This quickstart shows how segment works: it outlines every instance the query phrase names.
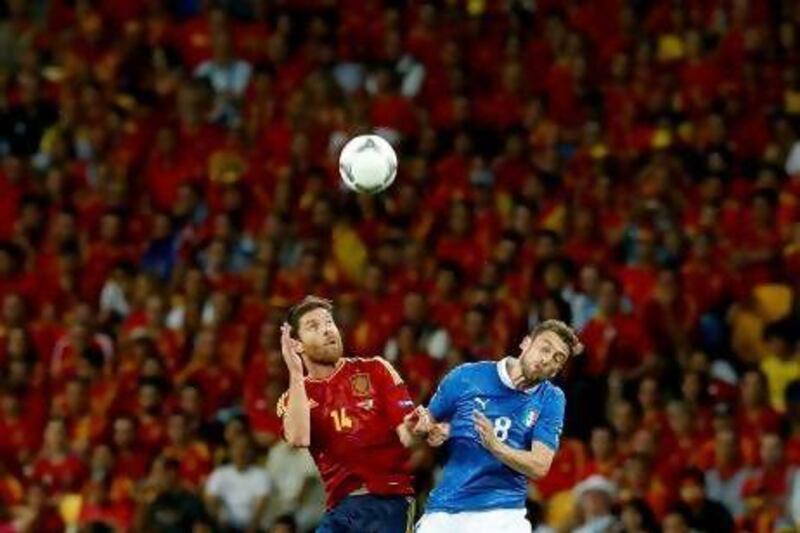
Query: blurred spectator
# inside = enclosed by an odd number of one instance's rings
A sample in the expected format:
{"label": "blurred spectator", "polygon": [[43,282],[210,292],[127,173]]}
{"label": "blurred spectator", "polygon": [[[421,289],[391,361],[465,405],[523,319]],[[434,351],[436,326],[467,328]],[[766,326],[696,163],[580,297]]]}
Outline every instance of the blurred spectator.
{"label": "blurred spectator", "polygon": [[268,507],[268,517],[280,516],[284,513],[293,513],[300,530],[305,530],[314,526],[324,513],[324,494],[322,485],[310,456],[304,450],[295,448],[280,440],[270,449],[267,459],[266,468],[274,485],[274,491],[270,498],[270,503]]}
{"label": "blurred spectator", "polygon": [[240,531],[256,531],[261,529],[272,488],[272,482],[266,469],[254,463],[252,440],[247,436],[242,436],[231,442],[231,464],[214,469],[206,482],[205,495],[210,515],[223,530]]}
{"label": "blurred spectator", "polygon": [[163,457],[159,457],[154,461],[152,469],[148,478],[138,492],[137,527],[149,531],[170,532],[187,531],[200,532],[211,531],[202,501],[196,495],[180,487],[179,478],[179,463],[175,460]]}
{"label": "blurred spectator", "polygon": [[680,485],[679,489],[680,501],[675,508],[688,519],[688,523],[691,528],[701,531],[710,531],[731,532],[735,531],[733,518],[723,505],[717,501],[708,498],[705,491],[703,473],[696,469],[689,469],[684,471],[680,477]]}
{"label": "blurred spectator", "polygon": [[721,429],[716,432],[714,439],[714,465],[705,472],[705,492],[709,499],[718,501],[725,506],[734,519],[738,519],[744,514],[745,508],[743,497],[743,489],[745,481],[750,477],[750,469],[743,467],[739,444],[735,432],[730,429]]}
{"label": "blurred spectator", "polygon": [[615,529],[618,525],[617,519],[612,513],[614,500],[616,496],[616,488],[613,483],[601,476],[594,474],[574,487],[574,493],[577,504],[578,524],[572,531],[579,533],[597,533]]}

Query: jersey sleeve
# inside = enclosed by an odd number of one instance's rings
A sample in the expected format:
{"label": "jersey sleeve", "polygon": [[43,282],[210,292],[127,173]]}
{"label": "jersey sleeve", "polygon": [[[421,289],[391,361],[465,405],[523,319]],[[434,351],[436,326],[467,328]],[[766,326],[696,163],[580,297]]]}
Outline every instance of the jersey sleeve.
{"label": "jersey sleeve", "polygon": [[414,409],[414,404],[403,380],[399,374],[389,362],[379,357],[375,359],[379,362],[377,371],[379,375],[378,378],[381,388],[381,393],[386,402],[386,409],[391,425],[396,426],[403,422],[403,418]]}
{"label": "jersey sleeve", "polygon": [[440,383],[434,395],[429,403],[428,408],[435,420],[439,422],[450,420],[455,412],[456,402],[458,398],[459,388],[458,384],[460,380],[459,376],[461,372],[460,368],[456,368],[446,375]]}
{"label": "jersey sleeve", "polygon": [[554,388],[549,395],[543,407],[539,417],[533,427],[531,442],[541,442],[554,451],[558,449],[561,435],[563,428],[565,408],[565,397],[563,392],[558,388]]}

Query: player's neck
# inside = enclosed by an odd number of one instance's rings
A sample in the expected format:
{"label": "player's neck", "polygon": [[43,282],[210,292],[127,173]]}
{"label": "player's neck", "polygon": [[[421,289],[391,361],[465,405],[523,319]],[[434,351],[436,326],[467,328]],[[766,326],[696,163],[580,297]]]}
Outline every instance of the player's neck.
{"label": "player's neck", "polygon": [[340,359],[332,363],[318,363],[306,359],[305,363],[308,373],[308,377],[315,379],[325,379],[332,375],[338,366]]}
{"label": "player's neck", "polygon": [[527,379],[523,374],[521,364],[517,358],[506,358],[506,368],[511,382],[515,388],[523,391],[532,388],[542,380],[538,379],[532,381]]}

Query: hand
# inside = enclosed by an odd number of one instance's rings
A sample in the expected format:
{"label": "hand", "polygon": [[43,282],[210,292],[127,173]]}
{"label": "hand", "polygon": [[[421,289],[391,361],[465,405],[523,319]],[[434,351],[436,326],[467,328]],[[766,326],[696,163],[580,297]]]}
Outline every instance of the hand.
{"label": "hand", "polygon": [[501,444],[502,444],[495,434],[493,426],[491,422],[485,415],[478,411],[473,411],[473,417],[474,425],[483,446],[489,451],[494,454],[499,449]]}
{"label": "hand", "polygon": [[404,422],[409,430],[416,436],[426,436],[433,428],[435,424],[429,410],[420,405],[416,407],[413,411],[404,417]]}
{"label": "hand", "polygon": [[281,349],[282,355],[290,374],[290,377],[303,377],[303,366],[302,359],[299,354],[298,347],[298,342],[290,336],[290,326],[285,322],[281,327]]}
{"label": "hand", "polygon": [[426,441],[429,446],[434,447],[439,447],[450,437],[450,423],[436,423],[429,433]]}

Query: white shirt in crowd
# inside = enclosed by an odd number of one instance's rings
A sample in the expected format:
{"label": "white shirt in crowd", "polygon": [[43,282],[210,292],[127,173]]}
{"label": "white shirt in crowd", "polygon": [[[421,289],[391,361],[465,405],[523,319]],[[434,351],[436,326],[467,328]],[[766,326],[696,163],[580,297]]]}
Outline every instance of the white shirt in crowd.
{"label": "white shirt in crowd", "polygon": [[239,470],[233,465],[226,465],[215,468],[206,483],[206,493],[221,500],[221,523],[239,528],[245,528],[249,526],[255,512],[260,499],[270,494],[272,486],[269,474],[265,468],[255,465],[250,465],[244,470]]}

